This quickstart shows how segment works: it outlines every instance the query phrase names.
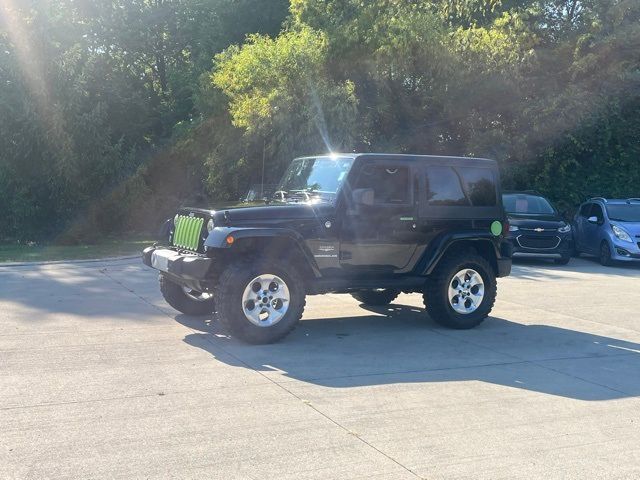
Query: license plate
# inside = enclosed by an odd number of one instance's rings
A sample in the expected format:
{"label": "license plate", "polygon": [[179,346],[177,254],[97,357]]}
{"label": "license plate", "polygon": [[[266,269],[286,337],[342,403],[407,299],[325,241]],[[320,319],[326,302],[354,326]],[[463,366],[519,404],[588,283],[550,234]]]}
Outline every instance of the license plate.
{"label": "license plate", "polygon": [[180,255],[170,250],[156,250],[152,253],[151,262],[153,268],[166,272],[169,272],[169,262],[177,259]]}

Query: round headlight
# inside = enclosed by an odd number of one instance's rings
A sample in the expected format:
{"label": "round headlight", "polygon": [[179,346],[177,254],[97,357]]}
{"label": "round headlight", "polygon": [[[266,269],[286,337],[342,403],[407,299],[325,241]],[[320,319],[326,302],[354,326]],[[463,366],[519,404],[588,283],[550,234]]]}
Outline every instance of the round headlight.
{"label": "round headlight", "polygon": [[210,233],[214,228],[214,223],[213,219],[209,219],[208,223],[207,224],[207,231]]}

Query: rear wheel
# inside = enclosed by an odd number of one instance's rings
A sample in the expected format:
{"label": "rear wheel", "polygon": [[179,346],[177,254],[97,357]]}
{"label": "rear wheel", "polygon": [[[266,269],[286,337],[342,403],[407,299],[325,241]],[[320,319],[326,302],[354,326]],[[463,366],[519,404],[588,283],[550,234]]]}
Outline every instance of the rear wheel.
{"label": "rear wheel", "polygon": [[427,283],[423,297],[427,311],[434,321],[446,327],[457,329],[469,329],[478,325],[488,316],[492,309],[495,301],[497,289],[496,273],[486,259],[476,254],[461,253],[451,255],[440,263]]}
{"label": "rear wheel", "polygon": [[611,251],[609,246],[607,242],[603,241],[600,248],[600,256],[599,258],[601,265],[606,266],[611,266],[613,265],[613,261],[611,255]]}
{"label": "rear wheel", "polygon": [[295,328],[302,316],[305,304],[305,293],[303,280],[292,265],[286,264],[282,266],[271,264],[256,265],[245,263],[230,265],[222,274],[219,280],[219,286],[215,294],[218,318],[223,327],[233,336],[249,343],[258,344],[272,343],[283,338]]}
{"label": "rear wheel", "polygon": [[400,290],[390,289],[375,289],[371,290],[365,290],[352,293],[352,297],[364,305],[377,306],[381,306],[386,305],[394,301],[400,293]]}
{"label": "rear wheel", "polygon": [[180,312],[189,315],[205,315],[213,313],[216,309],[212,293],[200,292],[178,284],[161,274],[159,278],[161,292],[167,303]]}

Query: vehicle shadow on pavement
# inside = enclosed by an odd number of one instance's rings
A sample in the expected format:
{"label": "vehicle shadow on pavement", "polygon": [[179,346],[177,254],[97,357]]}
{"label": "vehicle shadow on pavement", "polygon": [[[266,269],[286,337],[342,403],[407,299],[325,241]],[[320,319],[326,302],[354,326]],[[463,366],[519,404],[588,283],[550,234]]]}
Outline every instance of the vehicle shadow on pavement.
{"label": "vehicle shadow on pavement", "polygon": [[640,344],[548,325],[527,325],[493,317],[474,330],[457,331],[440,328],[419,308],[394,304],[378,308],[366,307],[370,315],[325,319],[303,320],[296,331],[282,342],[270,345],[246,345],[224,335],[215,321],[205,322],[201,319],[178,314],[176,321],[201,332],[186,335],[184,342],[207,351],[219,361],[236,367],[256,370],[276,382],[300,381],[331,388],[345,388],[386,384],[452,382],[482,382],[580,400],[597,401],[640,396]]}

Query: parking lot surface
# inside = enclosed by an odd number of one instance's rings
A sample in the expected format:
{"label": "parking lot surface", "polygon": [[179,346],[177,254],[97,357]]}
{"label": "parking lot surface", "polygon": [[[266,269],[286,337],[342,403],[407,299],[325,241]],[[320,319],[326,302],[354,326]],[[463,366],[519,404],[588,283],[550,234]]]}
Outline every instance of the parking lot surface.
{"label": "parking lot surface", "polygon": [[513,276],[499,281],[498,299],[492,317],[474,331],[453,331],[440,328],[425,315],[419,295],[403,295],[390,307],[365,309],[345,294],[309,297],[303,322],[290,337],[275,345],[249,347],[223,335],[213,318],[189,317],[172,310],[160,297],[155,273],[134,260],[94,263],[0,267],[0,478],[79,478],[361,479],[640,478],[640,269],[631,267],[604,268],[587,259],[577,259],[565,267],[534,261],[514,265]]}

